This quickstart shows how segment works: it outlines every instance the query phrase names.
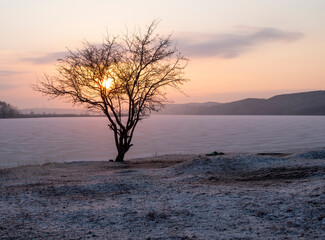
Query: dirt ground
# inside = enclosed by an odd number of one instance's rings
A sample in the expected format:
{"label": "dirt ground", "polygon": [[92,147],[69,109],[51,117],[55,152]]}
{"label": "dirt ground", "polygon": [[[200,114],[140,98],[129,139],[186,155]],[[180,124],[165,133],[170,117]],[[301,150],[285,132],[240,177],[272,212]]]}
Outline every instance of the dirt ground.
{"label": "dirt ground", "polygon": [[325,239],[325,150],[319,150],[293,154],[227,154],[223,156],[171,155],[128,161],[124,163],[106,162],[87,162],[53,163],[37,166],[27,166],[0,170],[0,239],[157,239]]}

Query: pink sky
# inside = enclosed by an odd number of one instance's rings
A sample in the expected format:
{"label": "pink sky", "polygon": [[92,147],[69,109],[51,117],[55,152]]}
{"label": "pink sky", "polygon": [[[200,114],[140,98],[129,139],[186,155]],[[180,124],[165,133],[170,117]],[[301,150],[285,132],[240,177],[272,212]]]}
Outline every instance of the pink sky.
{"label": "pink sky", "polygon": [[53,73],[55,60],[64,54],[66,47],[73,49],[80,47],[83,40],[96,43],[101,42],[106,31],[113,34],[120,34],[125,28],[144,27],[156,18],[162,19],[157,31],[162,34],[173,33],[173,38],[178,47],[190,60],[185,74],[192,80],[183,87],[188,97],[173,91],[168,92],[170,99],[178,103],[214,101],[225,102],[251,97],[266,98],[280,93],[284,93],[325,89],[325,69],[322,65],[325,61],[325,0],[286,0],[237,0],[219,1],[215,0],[187,1],[113,1],[65,1],[61,0],[53,1],[30,0],[26,1],[0,1],[0,101],[6,101],[20,108],[39,107],[71,107],[57,100],[51,101],[32,90],[29,85],[36,82],[38,77],[42,77],[43,73]]}

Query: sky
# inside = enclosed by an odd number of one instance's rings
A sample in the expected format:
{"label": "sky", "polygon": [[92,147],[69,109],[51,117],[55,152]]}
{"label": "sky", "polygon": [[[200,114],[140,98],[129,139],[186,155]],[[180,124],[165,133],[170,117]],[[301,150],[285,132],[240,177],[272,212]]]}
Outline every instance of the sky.
{"label": "sky", "polygon": [[37,82],[45,73],[54,74],[56,60],[65,54],[67,48],[72,50],[82,46],[82,42],[86,40],[93,43],[101,43],[106,33],[117,35],[125,32],[126,28],[131,29],[138,27],[143,29],[155,19],[161,20],[156,32],[163,35],[172,34],[172,38],[180,51],[190,60],[185,72],[190,81],[182,87],[186,95],[172,90],[168,91],[168,99],[176,103],[217,101],[223,103],[250,97],[266,98],[279,94],[325,89],[325,13],[325,0],[319,0],[167,0],[163,1],[143,0],[131,1],[121,0],[117,1],[103,0],[57,0],[53,1],[35,0],[0,0],[0,101],[5,101],[19,108],[34,108],[38,107],[55,108],[68,108],[72,106],[59,100],[51,100],[32,90],[30,85]]}

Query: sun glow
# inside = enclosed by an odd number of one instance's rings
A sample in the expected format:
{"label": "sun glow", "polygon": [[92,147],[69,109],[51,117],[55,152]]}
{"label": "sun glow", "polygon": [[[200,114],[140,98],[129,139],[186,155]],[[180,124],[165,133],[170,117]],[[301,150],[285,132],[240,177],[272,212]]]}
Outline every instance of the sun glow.
{"label": "sun glow", "polygon": [[113,79],[109,78],[107,78],[103,80],[102,85],[104,88],[110,88],[110,87],[112,83]]}

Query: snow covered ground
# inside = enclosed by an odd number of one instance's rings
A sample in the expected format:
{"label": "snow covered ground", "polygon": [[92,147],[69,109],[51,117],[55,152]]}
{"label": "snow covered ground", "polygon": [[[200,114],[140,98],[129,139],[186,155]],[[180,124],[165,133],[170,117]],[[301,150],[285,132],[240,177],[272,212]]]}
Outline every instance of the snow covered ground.
{"label": "snow covered ground", "polygon": [[144,159],[137,159],[125,163],[105,162],[86,162],[56,163],[34,166],[27,166],[0,170],[0,239],[163,239],[325,239],[325,149],[312,151],[285,155],[271,154],[229,154],[211,157],[188,155],[169,155]]}

